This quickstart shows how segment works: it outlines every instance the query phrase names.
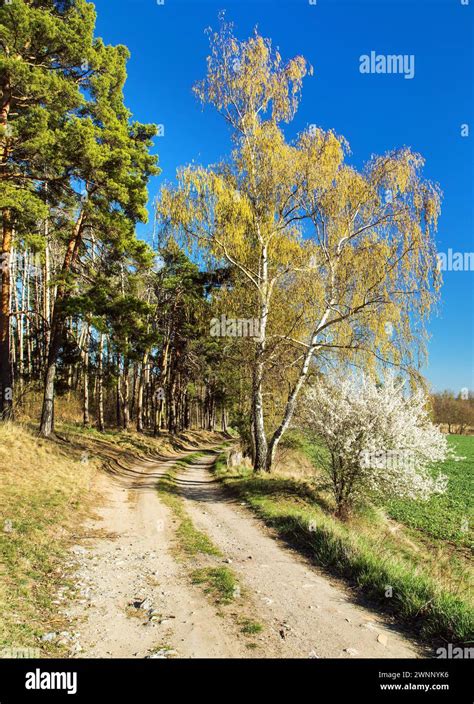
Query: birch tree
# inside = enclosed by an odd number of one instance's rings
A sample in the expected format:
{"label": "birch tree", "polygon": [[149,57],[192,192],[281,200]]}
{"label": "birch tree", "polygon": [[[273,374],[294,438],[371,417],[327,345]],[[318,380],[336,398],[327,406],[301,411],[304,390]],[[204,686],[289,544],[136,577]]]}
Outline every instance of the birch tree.
{"label": "birch tree", "polygon": [[[247,41],[236,40],[231,26],[223,21],[219,31],[211,34],[206,78],[194,87],[199,100],[214,107],[230,126],[233,148],[226,162],[212,166],[190,165],[178,171],[178,185],[163,188],[157,210],[163,233],[177,232],[187,247],[193,248],[213,266],[227,266],[250,294],[249,312],[258,322],[258,336],[253,340],[251,405],[254,469],[271,470],[278,443],[290,424],[298,397],[313,366],[322,366],[332,357],[339,357],[373,369],[378,362],[397,365],[413,375],[424,348],[423,323],[437,295],[436,252],[433,237],[440,208],[440,189],[422,178],[423,158],[406,147],[374,158],[360,171],[348,163],[348,143],[333,132],[310,126],[292,141],[287,140],[283,124],[290,122],[297,111],[303,79],[313,71],[300,55],[285,62],[269,41],[255,32]],[[269,406],[276,403],[267,382],[278,365],[287,392],[270,411],[280,415],[268,428]]]}

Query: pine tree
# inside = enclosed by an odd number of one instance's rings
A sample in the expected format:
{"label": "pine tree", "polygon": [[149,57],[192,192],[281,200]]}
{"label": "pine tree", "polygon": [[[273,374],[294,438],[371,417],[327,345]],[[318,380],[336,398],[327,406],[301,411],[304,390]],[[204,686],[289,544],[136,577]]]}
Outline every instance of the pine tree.
{"label": "pine tree", "polygon": [[68,178],[69,163],[64,160],[69,149],[64,139],[71,114],[85,102],[80,88],[87,79],[93,48],[93,31],[95,16],[93,5],[82,0],[67,1],[43,0],[13,0],[0,6],[0,194],[2,225],[2,282],[0,316],[0,413],[4,419],[12,414],[10,356],[9,305],[11,286],[11,257],[14,238],[48,213],[44,199],[44,184],[50,184],[50,199],[54,196]]}
{"label": "pine tree", "polygon": [[146,220],[147,183],[151,174],[157,173],[156,158],[150,155],[151,138],[155,133],[155,126],[131,122],[130,115],[123,102],[123,88],[126,78],[126,63],[129,54],[125,47],[106,47],[99,41],[94,44],[93,69],[88,83],[90,98],[69,126],[69,140],[79,157],[70,175],[70,189],[77,182],[84,184],[82,193],[75,191],[74,220],[68,240],[52,316],[50,344],[46,369],[44,395],[40,432],[47,437],[54,429],[54,388],[57,361],[64,335],[67,302],[74,288],[77,266],[86,233],[92,231],[96,239],[103,241],[116,250],[118,257],[135,238],[135,223]]}

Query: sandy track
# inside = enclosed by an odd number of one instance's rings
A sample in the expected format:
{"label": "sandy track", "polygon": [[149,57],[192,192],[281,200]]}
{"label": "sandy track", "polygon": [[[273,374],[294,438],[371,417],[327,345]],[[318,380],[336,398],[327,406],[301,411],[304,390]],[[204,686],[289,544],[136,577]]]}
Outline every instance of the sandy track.
{"label": "sandy track", "polygon": [[[98,517],[85,527],[87,532],[101,531],[104,537],[87,539],[73,549],[76,571],[74,580],[80,589],[80,599],[72,602],[66,614],[76,636],[70,655],[83,658],[133,657],[142,658],[168,647],[173,657],[238,657],[247,653],[229,623],[216,616],[216,610],[197,587],[190,585],[185,567],[173,557],[174,529],[172,512],[159,501],[155,483],[177,460],[172,459],[164,462],[142,462],[121,476],[100,475],[97,486],[105,500]],[[146,600],[143,608],[137,609],[129,602]],[[150,612],[156,612],[151,619]]]}
{"label": "sandy track", "polygon": [[[235,573],[243,590],[243,597],[223,609],[218,608],[197,586],[190,583],[189,573],[193,566],[176,559],[176,522],[171,510],[160,501],[156,489],[157,481],[168,472],[179,458],[196,451],[194,447],[175,457],[158,461],[142,459],[131,468],[121,468],[113,474],[100,474],[97,482],[103,501],[97,516],[84,528],[89,537],[73,548],[74,580],[79,598],[71,602],[65,614],[75,635],[70,651],[72,657],[171,657],[211,658],[260,657],[418,657],[417,648],[381,617],[352,601],[350,594],[276,539],[250,511],[228,496],[209,471],[214,458],[211,453],[179,472],[175,481],[180,490],[185,508],[197,528],[205,532],[224,555],[223,561]],[[252,637],[253,649],[249,649],[249,637],[241,634],[241,620],[248,617],[264,626],[262,633]]]}
{"label": "sandy track", "polygon": [[225,492],[209,471],[214,458],[206,456],[179,474],[177,480],[187,510],[197,528],[206,532],[213,542],[232,563],[231,567],[244,585],[251,592],[258,611],[255,618],[265,625],[265,632],[279,639],[279,657],[328,657],[411,658],[419,656],[418,648],[378,614],[354,602],[348,591],[309,564],[305,559],[276,540],[256,517]]}

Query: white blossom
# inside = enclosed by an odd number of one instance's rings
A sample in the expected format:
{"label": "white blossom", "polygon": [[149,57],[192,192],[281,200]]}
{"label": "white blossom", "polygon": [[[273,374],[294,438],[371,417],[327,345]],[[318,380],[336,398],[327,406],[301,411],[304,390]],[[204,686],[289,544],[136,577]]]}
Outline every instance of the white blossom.
{"label": "white blossom", "polygon": [[381,385],[366,377],[349,376],[338,383],[318,382],[307,388],[300,404],[298,419],[299,423],[319,436],[329,452],[330,458],[326,467],[329,472],[336,501],[340,509],[351,507],[355,500],[363,498],[369,492],[388,496],[424,500],[436,493],[443,493],[447,486],[447,477],[441,474],[435,478],[430,470],[433,463],[445,460],[450,453],[446,439],[430,419],[427,407],[427,399],[422,391],[407,393],[404,383],[389,374]]}

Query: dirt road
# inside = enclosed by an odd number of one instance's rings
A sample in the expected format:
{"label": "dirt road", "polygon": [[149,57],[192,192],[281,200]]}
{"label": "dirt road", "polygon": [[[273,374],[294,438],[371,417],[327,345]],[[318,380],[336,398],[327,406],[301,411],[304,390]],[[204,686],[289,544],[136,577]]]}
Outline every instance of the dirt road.
{"label": "dirt road", "polygon": [[[105,499],[99,515],[85,529],[95,537],[85,539],[73,549],[74,579],[80,597],[70,603],[66,615],[70,623],[69,646],[72,657],[226,657],[370,657],[418,657],[417,647],[380,616],[354,602],[349,592],[283,545],[245,508],[226,494],[209,471],[214,457],[210,454],[181,470],[175,479],[185,509],[198,529],[205,532],[222,554],[216,563],[224,563],[235,573],[242,588],[242,596],[223,609],[190,580],[190,566],[176,552],[176,519],[170,509],[159,499],[156,484],[175,464],[177,457],[158,461],[140,460],[137,465],[114,476],[100,475],[98,487]],[[251,638],[241,631],[242,617],[264,627]]]}
{"label": "dirt road", "polygon": [[199,589],[190,584],[186,569],[173,557],[174,521],[172,513],[158,498],[156,483],[169,470],[176,459],[157,463],[142,462],[123,476],[100,475],[98,488],[104,501],[97,520],[91,522],[85,532],[101,531],[104,537],[85,540],[72,550],[76,566],[74,580],[79,589],[79,599],[72,602],[66,614],[74,634],[71,652],[72,656],[89,658],[170,657],[238,657],[244,653],[239,650],[239,643],[225,621],[216,617],[214,608]]}

